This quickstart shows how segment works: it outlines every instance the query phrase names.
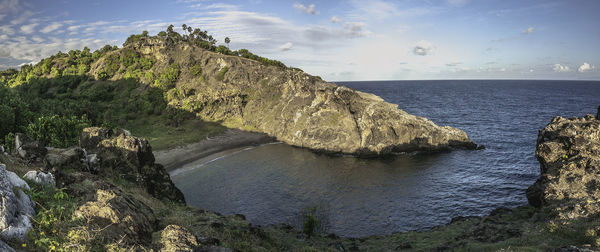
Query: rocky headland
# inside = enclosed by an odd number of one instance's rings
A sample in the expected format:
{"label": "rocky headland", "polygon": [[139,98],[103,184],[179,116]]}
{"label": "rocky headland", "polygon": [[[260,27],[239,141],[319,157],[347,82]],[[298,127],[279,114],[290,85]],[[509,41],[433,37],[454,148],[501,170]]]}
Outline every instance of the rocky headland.
{"label": "rocky headland", "polygon": [[[19,250],[62,249],[70,251],[108,250],[161,251],[348,251],[494,251],[498,250],[515,251],[592,251],[600,246],[600,227],[598,217],[600,187],[596,186],[599,182],[600,119],[591,115],[580,118],[554,118],[539,134],[536,155],[540,161],[541,173],[540,179],[526,191],[531,205],[510,209],[500,208],[483,217],[456,217],[450,223],[427,231],[398,233],[387,236],[375,236],[359,238],[340,238],[333,234],[314,234],[309,236],[285,224],[265,227],[251,226],[242,215],[226,216],[185,206],[183,196],[171,181],[163,166],[155,163],[151,148],[145,139],[132,136],[128,131],[99,128],[84,128],[78,146],[62,149],[42,147],[35,141],[20,137],[17,144],[36,147],[21,149],[10,155],[1,155],[0,182],[3,197],[1,238],[6,243],[0,243],[6,251],[11,251],[10,246]],[[64,216],[46,226],[43,222],[55,205],[69,206],[62,210]],[[37,242],[42,236],[54,242],[47,244]],[[58,234],[48,238],[48,232]],[[32,199],[36,204],[34,213]]]}
{"label": "rocky headland", "polygon": [[[127,44],[121,49],[108,53],[105,58],[133,51],[156,62],[151,69],[155,72],[162,72],[176,65],[180,72],[173,86],[167,91],[171,98],[169,106],[192,113],[199,118],[209,121],[219,122],[228,127],[261,132],[291,145],[329,153],[340,153],[367,156],[386,154],[397,152],[446,150],[453,147],[473,149],[477,147],[468,137],[464,131],[446,126],[442,127],[425,118],[409,114],[399,109],[397,105],[388,103],[376,95],[365,93],[323,81],[318,77],[309,75],[298,69],[264,65],[257,61],[241,57],[221,54],[182,42],[173,44],[166,40],[153,37],[141,38],[136,42]],[[91,65],[90,75],[100,78],[109,61],[101,59]],[[110,80],[117,80],[123,78],[124,74],[117,73]]]}

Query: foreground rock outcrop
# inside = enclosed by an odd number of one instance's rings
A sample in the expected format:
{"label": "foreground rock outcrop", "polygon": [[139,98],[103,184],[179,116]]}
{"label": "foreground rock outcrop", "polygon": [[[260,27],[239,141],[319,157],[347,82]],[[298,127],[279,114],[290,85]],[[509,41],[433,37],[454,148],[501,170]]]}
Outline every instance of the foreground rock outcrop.
{"label": "foreground rock outcrop", "polygon": [[527,191],[528,200],[531,205],[548,209],[561,220],[568,222],[573,219],[582,218],[597,217],[600,213],[600,119],[590,114],[582,118],[568,118],[556,117],[543,129],[539,133],[537,143],[536,156],[540,163],[541,177]]}
{"label": "foreground rock outcrop", "polygon": [[161,164],[155,163],[155,159],[150,144],[146,139],[134,137],[127,130],[116,130],[93,127],[84,129],[80,139],[80,147],[86,150],[89,156],[93,155],[93,158],[86,158],[87,161],[86,168],[105,176],[118,176],[145,186],[149,193],[158,198],[164,198],[179,202],[185,202],[184,197],[180,190],[176,188],[171,180],[169,175]]}
{"label": "foreground rock outcrop", "polygon": [[[455,147],[468,148],[476,148],[464,131],[449,127],[441,127],[422,117],[411,115],[399,109],[398,105],[387,103],[380,97],[323,81],[321,78],[309,75],[298,69],[264,65],[257,61],[235,56],[230,56],[212,52],[183,42],[174,43],[155,37],[143,37],[138,41],[127,45],[122,49],[111,53],[108,57],[127,51],[134,51],[156,62],[152,69],[156,74],[176,65],[180,72],[173,89],[168,90],[169,106],[176,109],[188,111],[203,119],[220,122],[226,126],[263,132],[288,144],[324,152],[363,155],[378,155],[397,152],[442,150]],[[100,60],[92,65],[90,73],[98,78],[105,67],[106,61]],[[117,73],[111,80],[117,80],[125,76]]]}
{"label": "foreground rock outcrop", "polygon": [[[27,234],[32,227],[30,217],[35,216],[34,204],[28,195],[24,193],[24,190],[30,189],[28,184],[12,171],[7,171],[5,164],[0,164],[0,238],[4,241],[22,241],[27,238]],[[2,244],[0,241],[0,248],[2,248]]]}

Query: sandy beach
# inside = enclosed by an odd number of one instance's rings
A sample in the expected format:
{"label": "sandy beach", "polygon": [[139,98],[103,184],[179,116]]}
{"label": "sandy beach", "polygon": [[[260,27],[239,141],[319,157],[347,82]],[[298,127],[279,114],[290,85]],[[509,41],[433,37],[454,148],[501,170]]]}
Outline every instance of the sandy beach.
{"label": "sandy beach", "polygon": [[236,129],[229,129],[222,134],[206,139],[200,142],[190,144],[172,149],[156,151],[153,152],[157,163],[159,163],[163,165],[167,171],[171,171],[199,159],[201,159],[214,154],[232,149],[248,146],[258,145],[267,143],[274,142],[274,138],[262,133],[244,131]]}

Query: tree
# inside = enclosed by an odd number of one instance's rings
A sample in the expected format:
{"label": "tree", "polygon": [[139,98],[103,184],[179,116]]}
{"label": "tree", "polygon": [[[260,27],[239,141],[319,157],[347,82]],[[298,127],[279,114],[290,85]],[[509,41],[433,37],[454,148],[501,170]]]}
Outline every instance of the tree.
{"label": "tree", "polygon": [[231,40],[229,39],[231,38],[227,37],[224,39],[224,41],[227,45],[228,49],[229,48],[229,44]]}

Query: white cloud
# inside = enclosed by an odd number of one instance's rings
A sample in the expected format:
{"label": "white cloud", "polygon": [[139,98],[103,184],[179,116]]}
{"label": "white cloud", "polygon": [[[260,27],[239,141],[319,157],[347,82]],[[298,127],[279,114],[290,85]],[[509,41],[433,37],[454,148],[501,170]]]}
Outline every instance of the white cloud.
{"label": "white cloud", "polygon": [[332,16],[330,20],[332,23],[341,23],[343,20],[340,18],[336,16]]}
{"label": "white cloud", "polygon": [[6,14],[0,14],[0,20],[1,22],[4,18],[5,16],[6,18]]}
{"label": "white cloud", "polygon": [[447,0],[447,3],[453,5],[460,6],[466,4],[467,0]]}
{"label": "white cloud", "polygon": [[42,33],[49,33],[54,31],[58,29],[63,26],[61,23],[57,22],[54,22],[49,25],[48,25],[39,31]]}
{"label": "white cloud", "polygon": [[0,10],[0,12],[5,13],[14,13],[18,12],[19,8],[19,1],[17,0],[1,0],[0,2],[0,6],[2,6],[2,10]]}
{"label": "white cloud", "polygon": [[415,44],[412,50],[413,54],[423,56],[427,55],[432,53],[435,48],[433,44],[425,40],[421,40]]}
{"label": "white cloud", "polygon": [[279,47],[279,50],[283,51],[287,51],[292,49],[293,45],[293,43],[289,42],[288,42],[284,44]]}
{"label": "white cloud", "polygon": [[530,27],[522,31],[523,34],[528,34],[532,33],[535,29],[535,27]]}
{"label": "white cloud", "polygon": [[237,10],[239,7],[236,5],[227,4],[223,3],[213,3],[209,5],[199,4],[195,4],[191,6],[190,7],[198,9],[209,10],[213,9],[224,10]]}
{"label": "white cloud", "polygon": [[21,15],[18,17],[12,20],[11,19],[11,24],[16,25],[23,23],[29,20],[30,17],[34,15],[34,13],[28,10],[21,12]]}
{"label": "white cloud", "polygon": [[455,67],[462,64],[462,62],[453,62],[445,64],[446,66],[451,67]]}
{"label": "white cloud", "polygon": [[422,16],[438,12],[442,9],[439,7],[421,7],[401,8],[397,6],[395,2],[390,2],[382,0],[372,0],[368,1],[350,0],[349,3],[353,9],[346,16],[350,19],[356,20],[375,19],[381,20],[396,17],[406,18]]}
{"label": "white cloud", "polygon": [[315,6],[314,4],[310,4],[308,7],[302,4],[296,3],[293,6],[293,7],[302,11],[308,14],[315,15],[313,14],[317,14],[316,9],[315,11]]}
{"label": "white cloud", "polygon": [[570,66],[558,64],[554,64],[553,69],[553,71],[558,72],[569,72],[572,70],[568,67]]}
{"label": "white cloud", "polygon": [[34,41],[40,43],[46,40],[44,39],[39,36],[33,36],[32,39]]}
{"label": "white cloud", "polygon": [[14,29],[13,29],[9,26],[7,25],[3,25],[5,26],[0,26],[0,33],[3,34],[10,35],[14,34]]}
{"label": "white cloud", "polygon": [[31,23],[33,24],[24,25],[20,27],[20,31],[25,34],[30,34],[34,32],[35,31],[35,27],[38,26],[38,23]]}
{"label": "white cloud", "polygon": [[582,73],[588,71],[590,71],[596,68],[594,67],[596,66],[592,65],[588,64],[590,63],[585,62],[578,68],[578,72]]}
{"label": "white cloud", "polygon": [[353,38],[358,37],[362,37],[366,36],[371,33],[370,32],[363,29],[366,25],[365,23],[359,22],[352,22],[350,23],[345,23],[344,26],[345,32],[349,37]]}

